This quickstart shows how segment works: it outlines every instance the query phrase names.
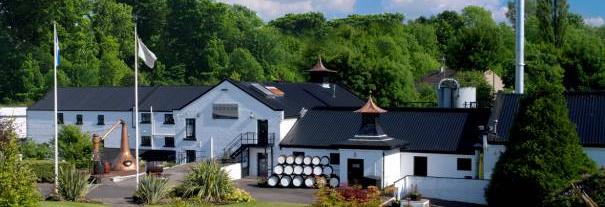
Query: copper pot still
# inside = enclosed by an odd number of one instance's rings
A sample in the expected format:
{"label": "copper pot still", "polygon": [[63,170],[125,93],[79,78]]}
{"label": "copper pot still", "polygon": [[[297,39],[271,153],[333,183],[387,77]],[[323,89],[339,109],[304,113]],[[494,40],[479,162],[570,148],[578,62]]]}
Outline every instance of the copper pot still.
{"label": "copper pot still", "polygon": [[113,160],[112,165],[112,170],[115,171],[127,171],[136,170],[137,162],[136,160],[131,153],[129,146],[128,135],[128,126],[126,122],[122,121],[122,128],[121,139],[120,152],[117,157]]}

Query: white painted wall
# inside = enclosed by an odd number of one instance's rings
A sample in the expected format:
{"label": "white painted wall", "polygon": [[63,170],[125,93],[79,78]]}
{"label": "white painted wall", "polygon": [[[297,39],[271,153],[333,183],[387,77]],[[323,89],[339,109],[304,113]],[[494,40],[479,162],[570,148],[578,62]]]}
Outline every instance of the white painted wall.
{"label": "white painted wall", "polygon": [[384,162],[385,166],[384,182],[383,187],[386,186],[393,184],[394,182],[402,177],[401,154],[400,152],[397,148],[396,150],[386,151],[385,152]]}
{"label": "white painted wall", "polygon": [[494,168],[500,156],[505,150],[505,146],[503,145],[497,145],[487,144],[489,145],[485,148],[484,155],[484,163],[483,161],[484,167],[483,169],[484,179],[491,179],[491,177],[493,173]]}
{"label": "white painted wall", "polygon": [[397,182],[395,186],[398,188],[400,198],[402,199],[413,190],[413,186],[417,186],[417,190],[424,197],[436,198],[445,200],[479,204],[487,204],[484,195],[485,189],[489,183],[489,180],[464,179],[433,177],[408,176]]}
{"label": "white painted wall", "polygon": [[[217,156],[222,156],[223,149],[235,138],[241,133],[257,131],[257,120],[262,119],[268,120],[269,129],[269,133],[275,133],[276,139],[284,135],[280,135],[281,123],[283,119],[283,111],[275,111],[229,82],[224,81],[202,96],[179,111],[175,111],[175,124],[176,131],[175,144],[177,147],[177,154],[187,149],[196,150],[202,153],[202,158],[209,156],[209,143],[210,137],[214,137],[214,148]],[[213,103],[224,103],[238,104],[238,119],[216,119],[212,118]],[[196,141],[191,141],[183,140],[185,137],[185,120],[193,117],[196,121]]]}
{"label": "white painted wall", "polygon": [[477,169],[476,165],[472,164],[472,171],[461,171],[457,170],[457,158],[471,158],[471,163],[475,163],[475,159],[476,159],[474,155],[450,154],[422,153],[403,152],[401,154],[401,166],[402,172],[401,177],[414,174],[414,156],[418,156],[427,157],[427,176],[439,177],[458,178],[463,178],[466,176],[474,176]]}
{"label": "white painted wall", "polygon": [[233,163],[235,164],[231,164],[223,166],[220,168],[223,170],[228,174],[231,180],[237,180],[241,179],[242,172],[241,171],[242,168],[241,163]]}
{"label": "white painted wall", "polygon": [[282,120],[280,124],[280,132],[279,141],[283,140],[283,139],[291,129],[294,125],[298,119],[296,118],[288,118],[283,120]]}
{"label": "white painted wall", "polygon": [[26,111],[27,107],[0,107],[0,120],[4,121],[8,121],[12,122],[14,130],[17,135],[18,138],[25,138],[27,134],[27,121],[26,117],[27,113]]}
{"label": "white painted wall", "polygon": [[[71,125],[78,126],[83,132],[87,133],[91,136],[96,133],[100,135],[104,133],[115,123],[120,119],[124,120],[128,125],[129,148],[134,149],[136,140],[134,139],[135,131],[132,112],[126,111],[58,111],[63,114],[64,120],[64,124],[58,126]],[[27,116],[28,124],[27,136],[38,142],[47,142],[51,140],[54,132],[53,127],[53,111],[28,111]],[[154,112],[153,119],[154,117],[155,134],[161,133],[162,134],[174,136],[174,125],[164,124],[164,114],[169,112]],[[118,126],[114,131],[105,138],[105,148],[120,148],[121,126]],[[152,147],[140,147],[140,149],[159,149],[170,150],[174,148],[164,148],[164,135],[157,135],[152,140]],[[140,130],[140,136],[151,136],[151,124],[139,124]],[[83,125],[75,125],[77,114],[83,114]],[[104,115],[104,125],[98,125],[97,115]]]}
{"label": "white painted wall", "polygon": [[[347,167],[348,159],[363,159],[364,167],[364,177],[378,178],[378,179],[382,178],[382,171],[383,167],[382,162],[383,150],[371,150],[349,149],[340,149],[340,162],[342,166],[339,171],[339,174],[341,185],[347,185],[348,181],[347,171]],[[398,173],[396,172],[384,172],[387,173]]]}
{"label": "white painted wall", "polygon": [[584,150],[587,155],[592,159],[594,160],[598,167],[605,167],[605,148],[586,147],[584,147]]}

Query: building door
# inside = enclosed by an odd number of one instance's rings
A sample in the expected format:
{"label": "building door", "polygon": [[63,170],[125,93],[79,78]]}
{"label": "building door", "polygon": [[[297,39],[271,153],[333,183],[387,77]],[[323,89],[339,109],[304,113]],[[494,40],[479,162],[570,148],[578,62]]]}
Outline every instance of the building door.
{"label": "building door", "polygon": [[257,128],[258,144],[264,146],[266,146],[268,142],[268,120],[257,120]]}
{"label": "building door", "polygon": [[257,156],[257,176],[266,176],[268,175],[267,154],[263,153],[258,153]]}
{"label": "building door", "polygon": [[364,174],[364,166],[363,159],[348,159],[347,164],[347,177],[348,183],[350,186],[357,185],[362,185]]}
{"label": "building door", "polygon": [[186,150],[186,157],[187,163],[195,162],[196,160],[196,154],[195,150]]}
{"label": "building door", "polygon": [[424,157],[414,156],[414,175],[417,176],[427,176],[427,157]]}

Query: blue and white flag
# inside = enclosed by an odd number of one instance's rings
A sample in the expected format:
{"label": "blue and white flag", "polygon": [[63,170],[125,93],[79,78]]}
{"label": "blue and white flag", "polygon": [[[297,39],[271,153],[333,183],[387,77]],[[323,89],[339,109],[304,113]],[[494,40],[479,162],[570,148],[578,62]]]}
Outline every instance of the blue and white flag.
{"label": "blue and white flag", "polygon": [[55,66],[58,66],[60,62],[59,49],[59,41],[57,32],[56,27],[56,25],[54,25],[54,52],[54,62]]}

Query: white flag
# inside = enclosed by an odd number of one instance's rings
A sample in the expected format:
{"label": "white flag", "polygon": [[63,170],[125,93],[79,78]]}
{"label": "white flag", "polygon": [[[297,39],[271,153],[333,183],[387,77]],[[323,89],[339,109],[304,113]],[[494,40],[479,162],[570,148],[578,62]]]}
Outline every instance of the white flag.
{"label": "white flag", "polygon": [[138,55],[145,63],[149,68],[153,68],[156,60],[157,60],[157,58],[155,54],[146,47],[142,41],[138,38],[137,37],[138,43]]}

